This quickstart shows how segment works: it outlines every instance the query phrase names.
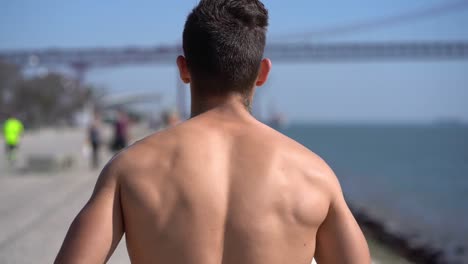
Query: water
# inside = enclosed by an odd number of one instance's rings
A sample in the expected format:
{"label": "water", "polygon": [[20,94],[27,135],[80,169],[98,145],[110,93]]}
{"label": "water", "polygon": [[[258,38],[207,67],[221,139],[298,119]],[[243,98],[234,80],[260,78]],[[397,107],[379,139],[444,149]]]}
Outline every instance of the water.
{"label": "water", "polygon": [[468,248],[468,126],[404,125],[325,125],[297,124],[282,130],[282,132],[295,139],[324,158],[334,170],[339,178],[347,200],[354,206],[365,210],[374,217],[382,221],[395,232],[411,236],[415,239],[414,243],[428,244],[445,249],[445,254],[452,255],[460,254],[460,248],[464,247],[465,255]]}

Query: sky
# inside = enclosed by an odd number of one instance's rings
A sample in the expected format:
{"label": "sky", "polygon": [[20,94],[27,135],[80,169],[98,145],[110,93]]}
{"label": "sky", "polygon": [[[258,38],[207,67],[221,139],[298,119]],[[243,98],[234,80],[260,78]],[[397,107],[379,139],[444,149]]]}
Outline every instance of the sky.
{"label": "sky", "polygon": [[[264,115],[268,109],[282,112],[291,120],[337,122],[429,122],[442,118],[456,118],[468,122],[468,60],[461,61],[425,61],[346,63],[273,63],[271,78],[267,85],[259,88],[256,103],[262,105]],[[183,26],[187,15],[197,2],[196,0],[174,1],[86,0],[76,1],[54,0],[1,0],[0,17],[0,50],[17,50],[46,48],[148,46],[180,43]],[[351,1],[329,0],[264,0],[270,14],[269,40],[281,42],[329,42],[468,41],[468,2],[449,13],[391,24],[384,27],[332,35],[314,35],[310,33],[364,21],[369,21],[423,9],[459,0],[359,0]],[[115,94],[148,91],[160,92],[164,97],[162,104],[151,109],[174,106],[177,72],[174,66],[139,66],[99,69],[92,69],[86,76],[86,82],[107,88]]]}

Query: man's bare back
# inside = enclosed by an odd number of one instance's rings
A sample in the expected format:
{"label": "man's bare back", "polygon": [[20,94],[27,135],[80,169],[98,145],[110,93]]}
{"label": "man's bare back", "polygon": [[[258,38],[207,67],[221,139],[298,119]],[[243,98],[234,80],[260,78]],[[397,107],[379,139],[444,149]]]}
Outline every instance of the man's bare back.
{"label": "man's bare back", "polygon": [[322,159],[297,143],[260,123],[249,112],[256,89],[267,81],[272,65],[270,60],[263,57],[268,23],[268,11],[260,0],[201,0],[188,16],[184,27],[182,43],[184,54],[176,58],[181,80],[190,86],[192,119],[177,126],[153,135],[135,144],[114,158],[101,174],[92,197],[73,222],[55,263],[103,263],[109,258],[124,234],[132,263],[212,264],[309,264],[314,256],[318,263],[361,264],[370,263],[369,251],[363,235],[347,206],[335,175]]}
{"label": "man's bare back", "polygon": [[116,157],[101,174],[93,196],[73,224],[56,263],[71,263],[77,259],[82,263],[102,263],[110,256],[125,232],[128,250],[132,263],[213,264],[259,264],[310,263],[315,254],[318,263],[370,263],[369,256],[365,239],[345,203],[336,177],[323,160],[297,143],[260,123],[239,107],[233,104],[211,110],[180,125],[153,135],[137,143]]}

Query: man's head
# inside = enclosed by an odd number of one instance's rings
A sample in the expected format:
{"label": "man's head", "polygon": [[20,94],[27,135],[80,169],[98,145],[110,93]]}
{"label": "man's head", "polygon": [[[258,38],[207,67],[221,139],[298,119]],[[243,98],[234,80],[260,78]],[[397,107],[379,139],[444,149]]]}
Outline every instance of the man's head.
{"label": "man's head", "polygon": [[259,0],[201,0],[188,17],[185,26],[183,36],[183,47],[185,58],[180,56],[177,61],[180,71],[182,80],[186,83],[191,83],[198,94],[204,96],[222,96],[234,93],[250,96],[253,86],[260,86],[266,81],[272,63],[267,59],[262,59],[265,47],[268,22],[268,12]]}

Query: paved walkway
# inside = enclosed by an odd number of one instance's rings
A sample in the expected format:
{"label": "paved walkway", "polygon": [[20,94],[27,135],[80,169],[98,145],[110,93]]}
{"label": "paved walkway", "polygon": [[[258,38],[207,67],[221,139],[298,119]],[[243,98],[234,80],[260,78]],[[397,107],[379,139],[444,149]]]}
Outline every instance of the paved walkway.
{"label": "paved walkway", "polygon": [[[17,263],[52,263],[59,249],[71,222],[90,196],[97,177],[98,171],[90,171],[85,161],[81,155],[81,148],[84,141],[83,131],[55,131],[47,130],[33,136],[28,135],[24,138],[19,156],[19,164],[24,163],[28,155],[55,155],[59,158],[66,156],[73,157],[76,161],[71,170],[48,173],[22,173],[7,167],[3,151],[0,156],[0,263],[4,264]],[[124,240],[109,263],[129,263]]]}

